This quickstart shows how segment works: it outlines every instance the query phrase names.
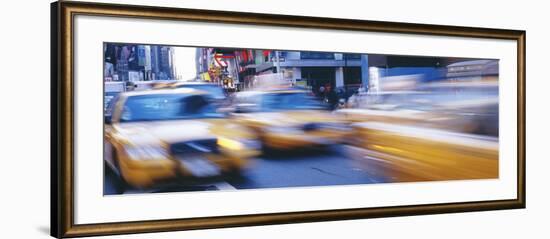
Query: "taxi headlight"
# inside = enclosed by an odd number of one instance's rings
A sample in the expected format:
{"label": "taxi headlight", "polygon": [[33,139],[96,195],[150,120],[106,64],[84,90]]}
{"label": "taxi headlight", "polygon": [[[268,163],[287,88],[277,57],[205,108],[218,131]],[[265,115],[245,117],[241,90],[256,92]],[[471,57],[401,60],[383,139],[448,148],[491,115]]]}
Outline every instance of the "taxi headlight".
{"label": "taxi headlight", "polygon": [[222,137],[218,137],[217,142],[218,146],[227,149],[233,150],[237,150],[250,149],[250,150],[257,149],[260,147],[260,143],[256,140],[250,139],[243,139],[235,140],[227,138]]}
{"label": "taxi headlight", "polygon": [[234,150],[240,150],[244,148],[244,145],[240,142],[239,141],[223,137],[218,137],[217,139],[217,143],[220,147],[229,149]]}
{"label": "taxi headlight", "polygon": [[166,149],[160,146],[150,145],[140,145],[138,146],[125,146],[125,148],[126,152],[131,159],[138,160],[150,160],[167,159],[169,154],[168,153]]}

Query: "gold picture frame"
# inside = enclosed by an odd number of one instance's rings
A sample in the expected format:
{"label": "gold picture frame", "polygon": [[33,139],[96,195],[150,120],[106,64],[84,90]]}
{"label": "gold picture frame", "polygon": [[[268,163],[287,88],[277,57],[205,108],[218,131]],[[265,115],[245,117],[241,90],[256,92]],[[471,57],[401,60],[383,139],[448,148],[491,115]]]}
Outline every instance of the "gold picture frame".
{"label": "gold picture frame", "polygon": [[[155,232],[277,224],[386,217],[505,209],[525,208],[525,100],[525,57],[526,31],[453,26],[387,22],[280,15],[172,8],[95,3],[59,1],[51,4],[51,56],[51,108],[51,235],[58,238],[132,233]],[[517,47],[517,198],[509,200],[503,200],[415,205],[369,208],[353,208],[337,210],[310,211],[198,218],[177,218],[161,220],[89,224],[74,224],[74,160],[73,156],[74,144],[74,93],[73,88],[74,50],[74,17],[78,15],[87,15],[144,19],[229,23],[236,24],[249,24],[261,26],[275,26],[392,33],[440,36],[467,37],[489,39],[503,39],[517,41]]]}

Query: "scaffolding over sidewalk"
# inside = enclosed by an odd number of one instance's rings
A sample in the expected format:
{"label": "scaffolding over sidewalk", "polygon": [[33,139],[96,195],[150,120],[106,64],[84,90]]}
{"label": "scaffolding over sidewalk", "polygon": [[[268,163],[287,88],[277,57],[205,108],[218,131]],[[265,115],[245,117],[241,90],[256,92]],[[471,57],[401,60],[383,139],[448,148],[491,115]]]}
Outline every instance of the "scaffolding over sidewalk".
{"label": "scaffolding over sidewalk", "polygon": [[267,89],[282,88],[286,88],[290,87],[294,85],[293,81],[289,78],[285,78],[283,73],[274,73],[270,74],[266,74],[258,75],[254,76],[254,81],[253,88],[258,89]]}

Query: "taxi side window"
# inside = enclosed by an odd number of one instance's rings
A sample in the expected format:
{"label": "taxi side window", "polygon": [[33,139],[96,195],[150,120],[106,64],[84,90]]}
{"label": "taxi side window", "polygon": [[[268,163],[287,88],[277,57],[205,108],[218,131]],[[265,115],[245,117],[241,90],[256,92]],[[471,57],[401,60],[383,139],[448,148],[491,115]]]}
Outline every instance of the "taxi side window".
{"label": "taxi side window", "polygon": [[112,117],[114,112],[115,106],[117,103],[119,99],[119,97],[120,96],[116,95],[107,103],[107,106],[104,113],[105,123],[109,123],[109,125],[112,121]]}

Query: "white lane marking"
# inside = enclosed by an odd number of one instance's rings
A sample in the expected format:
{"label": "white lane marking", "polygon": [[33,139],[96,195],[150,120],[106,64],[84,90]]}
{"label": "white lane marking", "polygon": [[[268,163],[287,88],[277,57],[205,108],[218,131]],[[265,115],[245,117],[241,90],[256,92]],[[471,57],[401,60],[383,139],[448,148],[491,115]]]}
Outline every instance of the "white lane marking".
{"label": "white lane marking", "polygon": [[360,160],[361,159],[365,159],[390,164],[395,164],[398,162],[405,162],[413,164],[421,164],[421,163],[415,160],[413,160],[389,154],[367,149],[354,146],[345,146],[347,151],[348,150],[352,153],[360,154],[358,155],[352,155],[357,158],[356,159]]}
{"label": "white lane marking", "polygon": [[215,183],[214,186],[218,188],[220,190],[237,190],[237,188],[236,188],[230,184],[226,182],[218,182],[220,183]]}

